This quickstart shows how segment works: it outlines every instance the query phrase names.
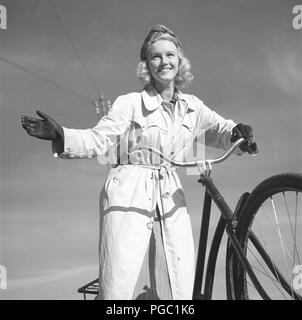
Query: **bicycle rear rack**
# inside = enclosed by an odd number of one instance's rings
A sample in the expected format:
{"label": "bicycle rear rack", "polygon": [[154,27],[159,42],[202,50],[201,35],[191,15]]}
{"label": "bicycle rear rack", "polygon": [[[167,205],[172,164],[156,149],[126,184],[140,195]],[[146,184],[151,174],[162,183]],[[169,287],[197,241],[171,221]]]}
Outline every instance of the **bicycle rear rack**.
{"label": "bicycle rear rack", "polygon": [[97,295],[99,290],[99,280],[98,278],[81,287],[77,290],[78,293],[82,293],[85,301],[86,299],[87,301],[86,296],[88,294],[92,294]]}

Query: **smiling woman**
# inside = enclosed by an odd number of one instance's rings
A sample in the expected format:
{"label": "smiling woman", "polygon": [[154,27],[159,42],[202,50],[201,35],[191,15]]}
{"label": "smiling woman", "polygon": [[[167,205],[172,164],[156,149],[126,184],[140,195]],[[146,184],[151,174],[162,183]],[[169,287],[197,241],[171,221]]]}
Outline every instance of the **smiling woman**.
{"label": "smiling woman", "polygon": [[[184,55],[181,43],[180,43],[171,30],[165,27],[165,33],[155,32],[156,30],[160,31],[162,27],[161,25],[157,26],[158,27],[153,28],[149,35],[146,39],[141,49],[140,56],[141,60],[137,68],[137,76],[142,82],[144,86],[152,85],[151,68],[155,65],[160,63],[163,57],[158,52],[157,54],[156,50],[161,49],[155,41],[165,42],[167,52],[169,61],[178,58],[177,64],[174,63],[174,70],[177,66],[177,71],[175,75],[174,83],[179,89],[184,88],[190,84],[193,80],[193,76],[191,72],[191,66],[189,61]],[[151,58],[149,66],[147,64],[147,58],[151,53]]]}
{"label": "smiling woman", "polygon": [[166,83],[172,83],[172,81],[176,76],[178,72],[179,60],[177,49],[173,43],[168,40],[159,40],[150,45],[148,52],[149,67],[151,75],[155,82],[159,85],[165,86]]}
{"label": "smiling woman", "polygon": [[[62,127],[53,119],[43,112],[37,112],[41,119],[22,116],[22,125],[29,135],[38,138],[52,141],[53,154],[61,159],[86,158],[97,157],[103,164],[104,158],[111,163],[111,168],[100,195],[100,234],[99,299],[191,299],[195,272],[195,254],[191,223],[180,179],[174,167],[162,159],[157,159],[144,151],[137,152],[140,147],[151,147],[159,150],[175,160],[187,152],[197,138],[213,147],[227,149],[238,138],[237,131],[246,139],[254,137],[251,127],[225,119],[209,108],[194,95],[181,93],[180,89],[186,86],[192,79],[189,62],[184,56],[182,45],[174,33],[163,25],[156,25],[151,30],[142,44],[138,76],[144,80],[144,89],[139,92],[133,92],[117,97],[108,114],[101,118],[94,128],[82,130]],[[255,142],[253,148],[242,145],[241,150],[252,153],[257,149]]]}

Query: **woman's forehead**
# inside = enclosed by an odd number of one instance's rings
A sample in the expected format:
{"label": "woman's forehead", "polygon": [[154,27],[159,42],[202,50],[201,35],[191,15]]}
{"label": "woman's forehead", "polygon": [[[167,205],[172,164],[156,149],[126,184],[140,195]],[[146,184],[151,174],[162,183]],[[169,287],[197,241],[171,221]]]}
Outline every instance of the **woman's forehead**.
{"label": "woman's forehead", "polygon": [[177,49],[175,45],[172,41],[163,39],[159,39],[161,40],[156,41],[149,46],[149,50],[148,50],[150,53],[166,51],[177,51]]}

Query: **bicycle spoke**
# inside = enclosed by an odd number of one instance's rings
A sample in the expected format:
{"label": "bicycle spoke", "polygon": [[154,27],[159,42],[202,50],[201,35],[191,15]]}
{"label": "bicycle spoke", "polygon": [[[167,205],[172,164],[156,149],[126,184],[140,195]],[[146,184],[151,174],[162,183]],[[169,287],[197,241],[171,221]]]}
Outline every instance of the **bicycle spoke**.
{"label": "bicycle spoke", "polygon": [[258,222],[258,219],[256,219],[255,222],[257,226],[258,232],[257,234],[260,234],[260,238],[262,239],[264,246],[265,247],[267,247],[267,244],[261,228]]}
{"label": "bicycle spoke", "polygon": [[[261,207],[265,213],[266,216],[269,222],[273,228],[277,236],[278,236],[278,232],[277,228],[275,224],[271,219],[270,217],[271,215],[268,211],[266,207],[263,205],[261,205]],[[295,261],[294,260],[287,246],[284,246],[284,248],[286,251],[288,255],[291,260],[291,261]],[[263,239],[263,244],[266,244],[265,239]],[[285,259],[287,262],[286,258]],[[268,249],[267,251],[269,251]],[[259,226],[259,223],[258,224]]]}
{"label": "bicycle spoke", "polygon": [[294,256],[292,260],[294,265],[295,261],[295,258],[297,254],[298,260],[298,264],[300,264],[300,260],[298,251],[296,243],[296,230],[297,224],[298,200],[298,192],[296,192],[296,197],[295,216],[295,221],[294,225],[295,229],[293,231],[292,221],[290,217],[288,206],[285,194],[285,192],[283,192],[284,201],[286,209],[287,215],[289,221],[289,225],[291,230],[291,232],[294,242],[294,247],[293,252]]}
{"label": "bicycle spoke", "polygon": [[288,265],[285,253],[284,245],[282,236],[279,223],[277,214],[273,197],[271,197],[271,202],[275,219],[276,223],[276,225],[280,242],[282,249],[282,251],[284,259],[287,269],[289,269],[289,265]]}
{"label": "bicycle spoke", "polygon": [[300,258],[296,245],[296,237],[297,233],[296,231],[297,223],[298,207],[298,192],[296,192],[296,203],[295,218],[295,233],[294,231],[295,239],[295,247],[297,251],[298,262],[299,266],[301,264],[300,259]]}
{"label": "bicycle spoke", "polygon": [[[264,249],[265,247],[267,252],[268,250],[269,252],[268,247],[266,241],[264,237],[261,229],[257,219],[256,218],[255,222],[259,230],[259,231],[262,241]],[[264,271],[265,269],[262,263],[260,263],[259,259],[258,259],[249,246],[248,245],[248,249],[255,258],[260,266],[261,266]],[[273,280],[273,278],[269,276],[270,275],[266,272],[261,271],[263,272],[262,273],[266,275],[266,276],[272,280]],[[278,274],[276,268],[275,270],[275,265],[273,265],[275,273],[277,276],[278,278]],[[278,279],[277,282],[280,283],[280,279]],[[280,292],[281,292],[278,286],[277,287]],[[273,227],[274,227],[273,223],[271,223]],[[260,269],[257,270],[260,271]],[[276,281],[275,278],[274,281]]]}
{"label": "bicycle spoke", "polygon": [[[268,220],[275,231],[275,232],[277,236],[280,241],[279,232],[276,225],[271,219],[270,217],[271,215],[268,211],[264,205],[261,206],[261,207],[265,213],[267,217]],[[283,244],[284,246],[281,248],[283,249],[287,252],[288,256],[292,262],[294,259],[291,254],[288,247]],[[288,267],[286,256],[284,260],[287,262],[285,263]]]}
{"label": "bicycle spoke", "polygon": [[284,297],[286,299],[287,299],[285,295],[284,294],[284,290],[280,288],[277,284],[281,285],[281,287],[282,287],[280,279],[277,272],[276,271],[276,269],[274,268],[276,273],[277,273],[277,279],[274,277],[270,276],[270,275],[264,266],[264,264],[260,262],[260,261],[253,251],[249,246],[248,248],[249,252],[253,255],[256,261],[259,265],[262,268],[257,267],[254,265],[252,265],[253,268],[263,275],[270,279],[277,289]]}
{"label": "bicycle spoke", "polygon": [[[290,217],[289,210],[286,198],[285,192],[283,192],[283,196],[286,209],[287,215],[289,222],[290,227],[292,236],[293,238],[293,244],[294,248],[293,249],[293,253],[292,270],[293,270],[295,266],[296,256],[297,254],[298,260],[298,264],[300,264],[300,260],[298,250],[296,243],[296,234],[297,222],[298,202],[298,192],[296,192],[295,211],[295,216],[294,229],[293,231],[292,221]],[[293,283],[294,275],[292,272],[291,277],[291,283]],[[293,292],[293,287],[292,290],[292,297],[294,293]]]}
{"label": "bicycle spoke", "polygon": [[[277,284],[281,284],[276,279],[271,277],[267,274],[263,272],[258,268],[254,266],[253,267],[253,268],[264,275],[266,275],[272,282],[275,286],[276,288],[284,298],[285,300],[289,300],[288,299],[284,293],[284,289],[283,291]],[[247,283],[251,289],[252,287],[252,289],[257,292],[257,290],[253,284],[249,281],[247,279]]]}

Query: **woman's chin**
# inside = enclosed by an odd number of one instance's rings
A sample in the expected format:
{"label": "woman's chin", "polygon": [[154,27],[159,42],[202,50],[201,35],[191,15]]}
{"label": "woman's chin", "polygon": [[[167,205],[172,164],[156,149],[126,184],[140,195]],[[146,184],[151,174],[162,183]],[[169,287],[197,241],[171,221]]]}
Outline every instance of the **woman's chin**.
{"label": "woman's chin", "polygon": [[157,81],[163,84],[168,84],[174,81],[174,78],[172,77],[160,77]]}

